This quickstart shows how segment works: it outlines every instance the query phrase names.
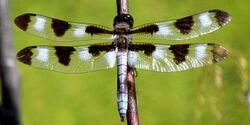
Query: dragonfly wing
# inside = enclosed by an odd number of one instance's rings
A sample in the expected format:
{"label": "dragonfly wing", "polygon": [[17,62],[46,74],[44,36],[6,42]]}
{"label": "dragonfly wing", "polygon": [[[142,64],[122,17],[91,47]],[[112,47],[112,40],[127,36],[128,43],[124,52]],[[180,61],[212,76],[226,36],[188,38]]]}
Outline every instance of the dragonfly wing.
{"label": "dragonfly wing", "polygon": [[166,21],[162,22],[148,24],[136,27],[132,30],[133,38],[138,38],[143,39],[141,38],[152,39],[156,39],[177,40],[181,40],[193,38],[198,36],[201,35],[207,34],[216,30],[225,25],[231,20],[231,16],[226,12],[219,10],[209,10],[211,11],[202,12],[194,15],[179,19],[170,21]]}
{"label": "dragonfly wing", "polygon": [[67,73],[80,73],[99,70],[113,68],[116,64],[116,54],[115,50],[112,45],[108,44],[95,44],[97,45],[81,46],[33,46],[27,47],[18,52],[17,57],[17,59],[21,62],[25,64],[44,69],[50,70]]}
{"label": "dragonfly wing", "polygon": [[137,44],[132,44],[129,49],[128,58],[128,62],[129,66],[139,69],[154,71],[161,72],[170,72],[181,71],[198,67],[202,67],[211,64],[219,62],[224,59],[226,58],[228,52],[225,48],[217,44],[212,43],[200,44],[185,44],[169,45],[153,44],[139,43]]}
{"label": "dragonfly wing", "polygon": [[113,30],[110,29],[103,26],[92,24],[79,23],[60,20],[41,15],[35,14],[25,14],[18,16],[15,20],[15,24],[22,30],[39,37],[46,38],[55,41],[77,41],[93,39],[112,39]]}

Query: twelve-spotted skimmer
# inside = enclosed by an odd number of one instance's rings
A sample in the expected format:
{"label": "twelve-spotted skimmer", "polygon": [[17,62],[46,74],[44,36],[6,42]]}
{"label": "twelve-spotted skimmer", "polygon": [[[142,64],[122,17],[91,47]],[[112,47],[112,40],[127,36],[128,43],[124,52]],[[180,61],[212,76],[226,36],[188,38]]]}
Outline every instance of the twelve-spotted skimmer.
{"label": "twelve-spotted skimmer", "polygon": [[15,24],[21,29],[36,36],[49,39],[55,41],[65,42],[72,41],[81,41],[95,39],[105,40],[105,43],[77,46],[30,46],[25,48],[18,52],[17,59],[21,62],[25,64],[40,68],[67,73],[79,73],[112,68],[117,65],[118,77],[118,109],[122,120],[126,115],[127,110],[128,92],[126,83],[127,77],[127,66],[138,69],[162,72],[171,72],[180,71],[203,66],[221,61],[227,56],[227,50],[218,44],[212,43],[173,44],[153,44],[149,42],[141,43],[137,43],[133,40],[139,39],[153,39],[176,40],[181,40],[193,38],[216,30],[228,23],[231,18],[229,14],[220,10],[211,10],[180,19],[147,24],[135,27],[133,27],[133,19],[131,15],[127,14],[118,15],[114,18],[113,29],[110,29],[99,25],[83,23],[70,22],[52,18],[36,14],[25,14],[18,16],[15,20]]}

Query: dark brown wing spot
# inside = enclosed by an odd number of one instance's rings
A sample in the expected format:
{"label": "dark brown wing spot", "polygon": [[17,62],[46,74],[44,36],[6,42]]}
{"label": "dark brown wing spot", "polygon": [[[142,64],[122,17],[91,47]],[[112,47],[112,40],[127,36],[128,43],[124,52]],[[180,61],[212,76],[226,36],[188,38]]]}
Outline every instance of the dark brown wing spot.
{"label": "dark brown wing spot", "polygon": [[115,49],[113,44],[108,45],[96,44],[97,45],[92,45],[88,47],[89,53],[93,54],[91,55],[93,56],[97,56],[102,52],[104,51],[105,52],[113,51]]}
{"label": "dark brown wing spot", "polygon": [[71,26],[68,22],[56,19],[52,19],[52,23],[51,26],[54,31],[55,35],[59,37],[64,35],[65,33],[70,27]]}
{"label": "dark brown wing spot", "polygon": [[152,44],[130,44],[128,48],[130,51],[143,51],[145,55],[150,56],[151,56],[154,51],[155,51],[156,47]]}
{"label": "dark brown wing spot", "polygon": [[194,24],[193,18],[194,17],[191,16],[187,17],[177,20],[174,25],[175,25],[175,27],[179,29],[182,34],[186,34],[190,33],[191,29],[192,31],[192,27]]}
{"label": "dark brown wing spot", "polygon": [[32,64],[32,58],[31,58],[33,54],[32,49],[37,47],[35,46],[29,46],[31,47],[27,47],[23,49],[17,53],[16,58],[21,62],[25,64],[30,65]]}
{"label": "dark brown wing spot", "polygon": [[174,58],[175,63],[178,64],[179,64],[185,61],[185,58],[188,53],[189,44],[184,44],[180,45],[171,45],[169,49],[170,50],[171,50],[175,57]]}
{"label": "dark brown wing spot", "polygon": [[213,55],[213,62],[216,63],[226,58],[228,54],[228,51],[224,48],[221,46],[217,44],[213,44],[213,49],[211,51]]}
{"label": "dark brown wing spot", "polygon": [[17,26],[21,29],[25,31],[27,30],[28,26],[28,25],[31,21],[30,17],[33,16],[37,16],[34,14],[25,14],[21,15],[17,17],[16,17],[14,21]]}
{"label": "dark brown wing spot", "polygon": [[150,24],[152,25],[147,25],[140,28],[136,29],[130,32],[133,33],[143,33],[141,34],[146,33],[150,33],[151,35],[156,32],[160,30],[159,29],[158,25],[154,24]]}
{"label": "dark brown wing spot", "polygon": [[91,26],[87,26],[85,32],[91,34],[91,35],[103,33],[108,34],[113,34],[113,31],[111,31],[104,29],[104,28],[93,25],[89,25]]}
{"label": "dark brown wing spot", "polygon": [[70,61],[71,61],[70,55],[74,53],[73,52],[76,50],[72,47],[65,47],[57,46],[55,47],[56,53],[54,54],[56,54],[59,60],[59,63],[64,64],[62,65],[68,66]]}
{"label": "dark brown wing spot", "polygon": [[214,12],[215,13],[215,17],[217,21],[217,22],[220,26],[224,26],[226,23],[230,21],[231,17],[228,13],[220,10],[212,10],[208,12],[210,12],[210,13]]}

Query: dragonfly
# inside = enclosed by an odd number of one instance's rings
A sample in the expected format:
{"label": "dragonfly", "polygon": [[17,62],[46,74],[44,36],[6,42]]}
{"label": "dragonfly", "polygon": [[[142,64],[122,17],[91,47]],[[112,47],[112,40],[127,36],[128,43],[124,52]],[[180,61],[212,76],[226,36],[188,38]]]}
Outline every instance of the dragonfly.
{"label": "dragonfly", "polygon": [[[117,66],[117,85],[118,83],[117,96],[118,111],[122,120],[126,117],[128,102],[127,73],[128,66],[135,69],[145,70],[159,72],[176,72],[204,66],[222,61],[227,57],[228,51],[221,45],[214,43],[160,44],[156,40],[184,40],[194,38],[214,31],[224,26],[231,20],[231,16],[227,12],[217,9],[199,13],[179,19],[146,24],[133,27],[134,19],[130,14],[122,14],[115,16],[113,24],[113,29],[103,26],[95,24],[71,22],[31,13],[26,13],[15,18],[14,23],[22,30],[36,36],[54,41],[63,42],[82,41],[83,45],[71,46],[48,46],[44,45],[34,46],[29,46],[19,51],[16,56],[19,61],[23,63],[34,67],[66,73],[82,73],[113,68]],[[84,44],[85,40],[102,40],[102,43]],[[140,39],[144,40],[146,42],[135,42]],[[152,40],[149,43],[145,40]]]}

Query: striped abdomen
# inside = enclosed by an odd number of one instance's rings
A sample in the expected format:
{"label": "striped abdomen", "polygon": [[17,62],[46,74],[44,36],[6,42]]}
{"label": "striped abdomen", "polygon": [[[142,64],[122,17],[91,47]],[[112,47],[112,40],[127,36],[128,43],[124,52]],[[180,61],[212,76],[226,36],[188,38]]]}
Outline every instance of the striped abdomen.
{"label": "striped abdomen", "polygon": [[123,120],[126,115],[128,102],[128,96],[127,81],[127,51],[119,51],[118,49],[117,56],[117,66],[118,80],[117,97],[118,109],[121,119]]}

